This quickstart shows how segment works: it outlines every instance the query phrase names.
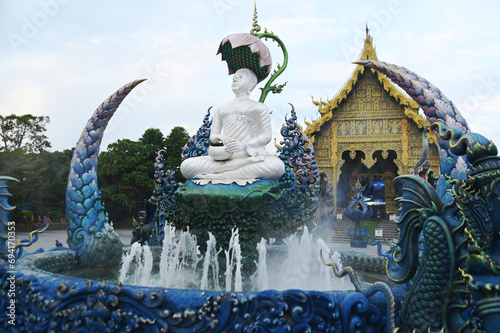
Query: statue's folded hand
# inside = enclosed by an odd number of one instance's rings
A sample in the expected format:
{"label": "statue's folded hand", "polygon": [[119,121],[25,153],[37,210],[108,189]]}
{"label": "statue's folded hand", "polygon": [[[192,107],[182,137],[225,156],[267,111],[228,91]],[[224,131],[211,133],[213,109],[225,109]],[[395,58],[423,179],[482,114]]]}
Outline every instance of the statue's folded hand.
{"label": "statue's folded hand", "polygon": [[253,156],[249,158],[248,157],[248,162],[253,163],[263,162],[266,159],[265,156],[259,155],[257,156]]}
{"label": "statue's folded hand", "polygon": [[245,150],[245,146],[246,147],[244,143],[238,140],[234,139],[230,139],[228,143],[225,143],[226,148],[224,149],[228,152],[236,152]]}

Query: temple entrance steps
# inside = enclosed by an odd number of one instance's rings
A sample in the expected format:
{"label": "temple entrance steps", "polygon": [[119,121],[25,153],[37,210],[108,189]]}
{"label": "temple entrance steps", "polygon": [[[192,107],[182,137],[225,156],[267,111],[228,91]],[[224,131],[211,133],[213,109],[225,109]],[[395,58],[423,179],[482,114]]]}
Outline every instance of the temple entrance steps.
{"label": "temple entrance steps", "polygon": [[[384,245],[387,244],[386,240],[389,241],[399,236],[399,234],[396,223],[382,219],[372,219],[367,221],[367,229],[372,236],[374,241],[379,239]],[[348,234],[348,230],[354,228],[354,224],[347,220],[341,220],[339,221],[333,221],[329,227],[320,235],[317,236],[321,238],[328,244],[339,243],[350,243],[351,238]],[[382,237],[378,237],[374,234],[376,229],[382,229]]]}

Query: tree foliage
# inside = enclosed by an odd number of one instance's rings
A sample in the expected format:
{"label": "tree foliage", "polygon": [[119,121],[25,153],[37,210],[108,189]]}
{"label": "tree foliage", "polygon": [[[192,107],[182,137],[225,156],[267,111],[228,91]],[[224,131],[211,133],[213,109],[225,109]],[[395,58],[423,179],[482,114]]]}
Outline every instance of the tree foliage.
{"label": "tree foliage", "polygon": [[[45,135],[45,126],[49,121],[48,117],[37,117],[30,115],[12,116],[0,116],[0,137],[1,141],[0,152],[0,174],[13,177],[21,181],[8,186],[12,197],[8,202],[18,207],[12,215],[12,219],[20,222],[21,210],[24,205],[32,207],[35,219],[48,215],[54,222],[65,216],[65,196],[67,181],[73,149],[68,149],[61,152],[49,152],[44,149],[51,146]],[[159,129],[151,128],[145,131],[141,138],[137,141],[125,139],[110,144],[107,151],[100,153],[98,163],[98,185],[102,192],[102,196],[111,217],[113,211],[122,213],[119,218],[133,216],[144,207],[144,200],[151,196],[154,185],[154,163],[159,150],[164,149],[167,153],[166,167],[176,171],[178,177],[182,148],[190,137],[183,127],[175,127],[166,139]]]}
{"label": "tree foliage", "polygon": [[167,153],[166,167],[178,171],[181,161],[182,148],[190,137],[183,127],[175,127],[166,139],[159,129],[151,128],[145,131],[141,138],[137,141],[124,139],[108,145],[107,150],[99,155],[98,170],[99,187],[102,192],[102,196],[111,218],[115,218],[135,216],[138,212],[144,208],[144,201],[151,196],[154,186],[154,164],[158,151],[164,149]]}
{"label": "tree foliage", "polygon": [[50,121],[49,116],[35,116],[30,114],[20,115],[20,116],[12,114],[8,116],[4,116],[0,115],[0,139],[2,144],[0,147],[0,151],[12,151],[18,149],[23,149],[28,153],[36,154],[46,150],[46,149],[52,147],[45,134],[46,126]]}
{"label": "tree foliage", "polygon": [[182,150],[184,146],[188,141],[190,137],[188,132],[184,128],[180,126],[176,126],[171,130],[170,134],[166,137],[164,146],[165,146],[166,155],[164,163],[166,169],[174,171],[176,178],[177,182],[184,182],[185,179],[180,172],[180,165],[182,161]]}
{"label": "tree foliage", "polygon": [[[100,153],[98,164],[98,185],[102,192],[102,196],[106,204],[107,210],[124,210],[127,216],[134,215],[142,201],[148,197],[154,185],[152,175],[154,172],[154,162],[147,148],[154,149],[152,146],[148,147],[138,142],[132,141],[128,139],[123,139],[109,145],[108,151]],[[161,146],[156,148],[161,150]]]}
{"label": "tree foliage", "polygon": [[17,206],[11,217],[15,221],[21,222],[19,220],[23,206],[26,205],[32,208],[36,220],[40,217],[48,216],[54,221],[58,221],[65,216],[65,191],[72,153],[72,149],[68,149],[61,152],[51,152],[43,151],[37,154],[32,154],[28,153],[23,149],[15,149],[13,150],[0,152],[0,174],[10,176],[19,180],[19,183],[13,183],[9,186],[9,190],[12,195],[10,201],[12,205]]}
{"label": "tree foliage", "polygon": [[147,129],[139,140],[140,143],[146,146],[150,146],[155,148],[155,149],[159,147],[163,147],[165,139],[163,135],[159,129],[152,128],[148,128],[150,129]]}

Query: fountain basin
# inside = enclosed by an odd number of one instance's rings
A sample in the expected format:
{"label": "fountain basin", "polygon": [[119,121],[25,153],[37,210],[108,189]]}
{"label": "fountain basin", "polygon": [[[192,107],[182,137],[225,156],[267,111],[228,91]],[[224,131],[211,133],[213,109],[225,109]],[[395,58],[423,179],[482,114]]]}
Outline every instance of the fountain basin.
{"label": "fountain basin", "polygon": [[[322,292],[316,291],[290,290],[282,291],[270,290],[246,293],[229,293],[199,290],[172,289],[152,287],[148,288],[98,280],[89,280],[62,275],[57,272],[78,267],[76,252],[69,250],[59,250],[25,256],[16,262],[16,327],[3,322],[4,332],[24,330],[34,332],[96,331],[120,332],[124,331],[169,332],[271,331],[275,332],[296,331],[347,331],[353,325],[361,331],[383,332],[387,330],[386,315],[387,303],[383,294],[377,293],[370,297],[357,292],[347,291]],[[1,285],[8,285],[11,273],[7,265],[0,265]],[[7,307],[6,287],[2,292],[2,309]],[[403,299],[402,293],[396,293],[396,305]]]}

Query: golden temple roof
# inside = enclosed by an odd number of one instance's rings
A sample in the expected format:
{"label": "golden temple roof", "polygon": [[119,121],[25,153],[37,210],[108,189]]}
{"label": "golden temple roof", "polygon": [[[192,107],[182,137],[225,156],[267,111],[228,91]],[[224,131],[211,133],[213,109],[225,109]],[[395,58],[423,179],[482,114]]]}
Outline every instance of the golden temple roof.
{"label": "golden temple roof", "polygon": [[[312,99],[313,104],[317,106],[321,116],[318,120],[313,120],[312,123],[305,121],[307,127],[304,132],[313,143],[314,141],[314,133],[319,130],[322,125],[331,118],[333,114],[343,100],[346,99],[359,79],[365,71],[365,67],[361,65],[357,65],[350,77],[339,92],[335,97],[326,101],[321,100],[319,101]],[[391,96],[397,100],[399,104],[405,106],[405,115],[418,125],[418,127],[424,128],[425,120],[418,112],[420,106],[389,80],[386,76],[371,69],[370,70],[376,75],[384,90]],[[363,50],[358,60],[378,60],[373,42],[373,37],[370,36],[369,31],[367,26]]]}

